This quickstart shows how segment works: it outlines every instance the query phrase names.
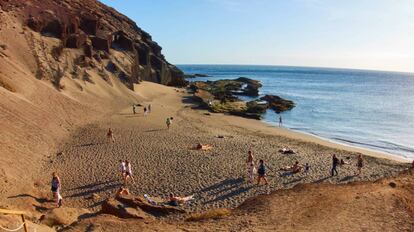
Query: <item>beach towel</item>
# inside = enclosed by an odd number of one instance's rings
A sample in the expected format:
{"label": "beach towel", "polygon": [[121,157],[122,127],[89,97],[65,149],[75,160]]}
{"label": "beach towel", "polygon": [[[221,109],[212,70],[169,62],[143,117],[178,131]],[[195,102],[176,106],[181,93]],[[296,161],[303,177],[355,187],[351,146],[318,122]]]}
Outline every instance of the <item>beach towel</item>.
{"label": "beach towel", "polygon": [[144,197],[148,202],[149,203],[153,205],[157,205],[157,202],[150,198],[149,195],[145,194],[144,193]]}

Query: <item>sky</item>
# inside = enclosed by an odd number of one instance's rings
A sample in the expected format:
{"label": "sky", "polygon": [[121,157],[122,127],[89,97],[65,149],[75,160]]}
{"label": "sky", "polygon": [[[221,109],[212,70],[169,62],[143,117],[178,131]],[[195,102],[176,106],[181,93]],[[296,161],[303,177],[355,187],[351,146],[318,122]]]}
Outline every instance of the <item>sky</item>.
{"label": "sky", "polygon": [[175,64],[245,64],[334,67],[414,72],[414,0],[217,0],[100,0],[104,3],[116,9],[136,22],[139,27],[151,34],[152,38],[163,47],[163,53],[169,62]]}

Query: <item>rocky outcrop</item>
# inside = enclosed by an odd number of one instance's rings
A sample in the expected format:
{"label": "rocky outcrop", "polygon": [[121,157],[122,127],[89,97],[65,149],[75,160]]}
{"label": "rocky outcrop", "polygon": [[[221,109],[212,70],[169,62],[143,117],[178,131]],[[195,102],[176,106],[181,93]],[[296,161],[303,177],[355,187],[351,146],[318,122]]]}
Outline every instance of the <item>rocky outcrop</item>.
{"label": "rocky outcrop", "polygon": [[112,198],[105,200],[102,206],[101,213],[114,215],[120,218],[128,218],[141,219],[145,219],[149,217],[150,216],[141,210],[141,209],[133,207],[130,206],[122,203],[116,199]]}
{"label": "rocky outcrop", "polygon": [[118,201],[129,206],[130,207],[142,209],[145,212],[150,214],[154,216],[165,216],[171,214],[179,214],[186,213],[186,211],[178,207],[171,206],[165,205],[155,205],[148,203],[148,201],[141,197],[130,195],[124,195],[122,196],[116,197]]}
{"label": "rocky outcrop", "polygon": [[258,96],[259,90],[263,85],[258,81],[244,77],[241,77],[236,79],[230,80],[204,81],[196,81],[191,83],[190,88],[194,93],[194,99],[200,102],[201,106],[205,107],[211,111],[217,113],[226,113],[239,116],[256,119],[261,119],[263,112],[264,114],[269,107],[278,113],[291,109],[295,106],[293,102],[273,95],[266,95],[262,98],[247,102],[240,100],[236,95],[242,95],[252,97]]}
{"label": "rocky outcrop", "polygon": [[112,59],[112,50],[116,50],[123,53],[128,57],[132,57],[131,67],[127,68],[128,72],[121,76],[127,79],[122,81],[130,88],[133,88],[133,84],[142,81],[150,81],[166,85],[183,86],[187,85],[183,72],[173,65],[169,64],[161,52],[162,49],[156,42],[152,41],[151,36],[140,28],[131,20],[118,12],[112,8],[108,7],[96,0],[64,0],[60,1],[50,0],[35,0],[31,1],[19,0],[1,1],[0,5],[3,10],[17,12],[23,22],[32,30],[40,33],[44,36],[59,38],[65,48],[76,49],[81,49],[87,58],[97,57],[94,55],[102,51]]}
{"label": "rocky outcrop", "polygon": [[262,97],[261,96],[260,100],[267,101],[269,105],[269,107],[277,113],[279,113],[293,109],[295,106],[294,102],[290,100],[284,99],[278,96],[274,95],[266,95]]}
{"label": "rocky outcrop", "polygon": [[125,218],[146,219],[154,216],[158,217],[161,216],[165,216],[171,214],[179,214],[186,213],[186,211],[180,208],[166,205],[155,205],[148,203],[148,201],[141,197],[132,195],[122,195],[115,198],[110,198],[104,201],[102,205],[101,213],[109,214],[114,215],[121,218]]}
{"label": "rocky outcrop", "polygon": [[201,74],[195,73],[197,74],[184,74],[185,78],[190,78],[205,77],[209,77],[209,75],[205,74]]}
{"label": "rocky outcrop", "polygon": [[237,92],[235,93],[240,93],[241,95],[252,96],[258,96],[259,94],[259,90],[262,86],[262,85],[259,81],[251,79],[244,77],[240,77],[234,80],[235,81],[243,83],[241,90],[240,91],[242,92]]}

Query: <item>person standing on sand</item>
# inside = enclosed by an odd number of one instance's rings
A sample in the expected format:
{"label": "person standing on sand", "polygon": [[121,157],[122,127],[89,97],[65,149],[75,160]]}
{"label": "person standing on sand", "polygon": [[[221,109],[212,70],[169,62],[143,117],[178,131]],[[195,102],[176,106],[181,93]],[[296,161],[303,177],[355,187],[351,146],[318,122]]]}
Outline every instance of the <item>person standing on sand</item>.
{"label": "person standing on sand", "polygon": [[61,181],[56,172],[53,172],[52,174],[51,189],[54,200],[58,208],[62,206],[62,202],[63,200],[60,194],[61,185]]}
{"label": "person standing on sand", "polygon": [[124,184],[126,187],[128,178],[131,178],[132,180],[134,184],[135,182],[133,177],[131,163],[127,160],[125,160],[126,172],[124,176]]}
{"label": "person standing on sand", "polygon": [[334,176],[334,172],[337,176],[338,175],[337,168],[336,170],[338,163],[339,165],[339,161],[335,154],[332,157],[332,163],[331,176]]}
{"label": "person standing on sand", "polygon": [[113,131],[111,129],[110,127],[107,133],[107,140],[108,142],[112,141],[112,143],[115,143],[115,140],[113,135]]}
{"label": "person standing on sand", "polygon": [[133,106],[133,114],[136,114],[136,109],[134,103]]}
{"label": "person standing on sand", "polygon": [[279,127],[283,126],[282,125],[282,118],[280,114],[279,116]]}
{"label": "person standing on sand", "polygon": [[304,167],[304,170],[305,174],[308,174],[310,170],[310,166],[307,162]]}
{"label": "person standing on sand", "polygon": [[254,162],[254,158],[253,154],[251,150],[249,150],[248,153],[248,157],[246,163],[247,163],[248,177],[250,182],[253,182],[254,178],[254,173],[255,175],[256,170],[254,166],[255,165]]}
{"label": "person standing on sand", "polygon": [[268,185],[268,182],[266,176],[266,167],[263,160],[260,160],[259,162],[259,166],[257,171],[258,173],[258,182],[257,184],[259,185],[262,178],[264,180],[266,185]]}
{"label": "person standing on sand", "polygon": [[358,157],[357,164],[358,174],[356,175],[360,175],[363,167],[363,159],[361,153]]}
{"label": "person standing on sand", "polygon": [[170,129],[170,125],[172,124],[173,117],[168,117],[166,120],[167,129]]}
{"label": "person standing on sand", "polygon": [[120,165],[120,171],[122,179],[123,180],[124,180],[126,173],[126,165],[124,161],[120,160],[119,159]]}

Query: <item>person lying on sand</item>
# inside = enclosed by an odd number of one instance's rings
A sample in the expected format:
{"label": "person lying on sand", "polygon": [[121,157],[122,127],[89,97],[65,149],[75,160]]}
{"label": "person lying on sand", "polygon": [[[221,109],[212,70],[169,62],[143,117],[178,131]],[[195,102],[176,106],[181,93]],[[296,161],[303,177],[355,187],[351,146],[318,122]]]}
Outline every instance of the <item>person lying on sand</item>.
{"label": "person lying on sand", "polygon": [[124,195],[129,195],[130,193],[128,189],[123,187],[120,187],[117,191],[115,195],[115,197],[118,197]]}
{"label": "person lying on sand", "polygon": [[152,205],[157,205],[157,202],[151,198],[148,194],[144,194],[144,200],[145,198],[148,202],[149,203]]}
{"label": "person lying on sand", "polygon": [[345,161],[342,159],[340,159],[340,163],[341,167],[343,165],[349,165],[350,163]]}
{"label": "person lying on sand", "polygon": [[170,193],[169,198],[168,205],[175,206],[180,206],[178,205],[183,204],[189,201],[194,199],[194,197],[193,195],[185,197],[180,197],[176,196],[172,193]]}
{"label": "person lying on sand", "polygon": [[196,145],[196,149],[199,150],[209,150],[213,148],[212,145],[208,144],[203,144],[199,143]]}
{"label": "person lying on sand", "polygon": [[299,173],[302,169],[303,168],[300,164],[299,166],[299,162],[297,161],[296,160],[295,164],[294,164],[291,166],[287,166],[280,169],[282,171],[288,171],[292,173],[292,174]]}
{"label": "person lying on sand", "polygon": [[285,147],[283,148],[278,150],[280,153],[285,154],[296,154],[296,152],[294,150],[287,147]]}

